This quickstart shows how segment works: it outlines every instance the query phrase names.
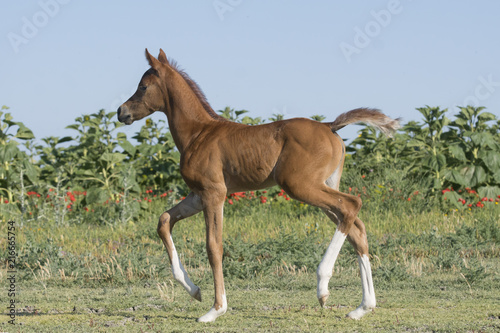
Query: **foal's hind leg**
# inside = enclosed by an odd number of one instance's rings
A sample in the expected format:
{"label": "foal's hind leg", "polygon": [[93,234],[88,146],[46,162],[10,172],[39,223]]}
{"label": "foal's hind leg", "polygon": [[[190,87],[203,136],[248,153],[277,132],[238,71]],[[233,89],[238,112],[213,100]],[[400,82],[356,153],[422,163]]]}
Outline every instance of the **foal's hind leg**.
{"label": "foal's hind leg", "polygon": [[[322,307],[324,306],[329,296],[328,284],[331,277],[332,277],[334,265],[336,261],[341,248],[347,236],[346,234],[340,231],[337,226],[333,237],[324,255],[322,260],[318,266],[317,273],[317,295],[319,302]],[[337,215],[331,211],[323,209],[323,210],[338,226],[340,221],[337,217],[338,212]]]}
{"label": "foal's hind leg", "polygon": [[282,186],[288,194],[294,198],[299,200],[321,208],[330,216],[343,216],[339,219],[338,226],[331,242],[317,270],[318,285],[317,290],[317,296],[321,306],[324,305],[329,295],[328,288],[328,283],[332,275],[334,265],[341,248],[354,223],[357,214],[361,207],[361,200],[357,197],[343,193],[331,188],[324,184],[312,185],[294,186],[284,183]]}
{"label": "foal's hind leg", "polygon": [[348,236],[348,240],[353,246],[357,253],[361,279],[363,295],[362,301],[359,307],[347,315],[347,316],[354,319],[359,319],[366,314],[372,311],[376,305],[376,300],[373,283],[371,267],[368,254],[368,244],[366,232],[364,224],[359,218],[356,218],[355,223]]}
{"label": "foal's hind leg", "polygon": [[201,302],[201,293],[200,288],[191,281],[179,258],[171,235],[174,224],[179,221],[195,214],[202,210],[202,206],[200,198],[192,192],[188,196],[177,205],[165,212],[161,215],[158,224],[157,231],[167,250],[171,265],[174,278],[176,280],[182,285],[191,296]]}
{"label": "foal's hind leg", "polygon": [[[356,218],[354,224],[348,234],[347,238],[357,252],[362,286],[363,296],[361,304],[357,309],[349,313],[347,316],[354,319],[359,319],[376,307],[376,301],[372,277],[371,267],[368,254],[368,242],[364,223],[357,217]],[[335,189],[339,188],[341,170],[339,167],[326,182],[327,185]],[[327,215],[335,224],[339,225],[341,221],[338,213],[336,214],[330,211],[324,210]],[[329,260],[334,262],[331,265],[332,270],[327,271],[327,276],[326,287],[321,287],[327,291],[326,295],[328,295],[328,284],[336,257],[329,259]],[[320,297],[319,275],[318,278],[318,296],[322,306],[326,300],[321,298]],[[335,234],[331,244],[337,244],[340,242],[335,243]],[[328,252],[327,252],[322,262],[327,258]]]}

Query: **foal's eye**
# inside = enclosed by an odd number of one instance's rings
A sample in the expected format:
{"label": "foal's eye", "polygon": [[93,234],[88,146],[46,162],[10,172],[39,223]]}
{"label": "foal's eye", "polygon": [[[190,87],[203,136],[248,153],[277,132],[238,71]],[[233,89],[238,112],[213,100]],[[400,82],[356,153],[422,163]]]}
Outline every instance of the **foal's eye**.
{"label": "foal's eye", "polygon": [[145,86],[141,85],[140,87],[139,85],[139,90],[141,91],[145,91],[147,88],[147,86]]}

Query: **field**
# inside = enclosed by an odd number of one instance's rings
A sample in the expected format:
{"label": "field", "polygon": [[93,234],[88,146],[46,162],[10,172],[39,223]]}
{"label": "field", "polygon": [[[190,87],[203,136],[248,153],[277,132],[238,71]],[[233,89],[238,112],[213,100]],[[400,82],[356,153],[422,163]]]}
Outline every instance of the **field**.
{"label": "field", "polygon": [[[199,324],[194,321],[212,305],[213,292],[211,272],[206,259],[202,218],[196,216],[177,225],[174,234],[178,248],[193,280],[202,287],[203,303],[193,301],[172,279],[166,254],[156,234],[156,217],[161,211],[160,205],[153,206],[150,219],[117,227],[79,224],[60,228],[48,219],[17,226],[19,270],[16,275],[17,327],[10,326],[6,314],[2,314],[2,330],[12,332],[125,332],[177,332],[356,331],[456,331],[493,332],[500,329],[500,258],[499,205],[492,205],[489,210],[450,214],[432,210],[421,214],[410,214],[393,211],[370,217],[369,206],[361,213],[369,232],[374,279],[378,300],[376,311],[359,321],[348,320],[344,316],[360,303],[361,291],[357,263],[351,246],[346,243],[337,262],[330,285],[331,295],[327,309],[320,308],[316,298],[316,282],[315,269],[335,228],[320,212],[309,209],[299,216],[279,208],[277,201],[256,206],[247,206],[244,202],[227,205],[225,227],[225,271],[229,308],[228,313],[212,324]],[[2,290],[6,290],[7,269],[1,269]],[[6,224],[2,224],[2,234],[7,234]]]}
{"label": "field", "polygon": [[[226,198],[224,228],[224,271],[229,310],[213,324],[201,324],[194,321],[213,305],[212,275],[206,255],[203,217],[198,215],[178,223],[173,232],[177,250],[193,282],[202,288],[203,302],[195,301],[173,280],[166,252],[156,232],[157,219],[163,211],[183,199],[188,192],[179,172],[179,154],[167,129],[161,124],[148,120],[134,138],[137,143],[132,144],[123,133],[115,132],[120,126],[113,113],[101,112],[80,117],[69,127],[77,132],[76,137],[44,138],[42,144],[35,142],[32,131],[12,118],[3,106],[0,116],[0,286],[1,292],[0,331],[17,332],[369,332],[377,331],[444,332],[496,332],[500,329],[500,120],[482,108],[464,107],[452,122],[440,108],[419,108],[424,123],[409,122],[390,140],[365,127],[349,146],[340,190],[360,197],[364,202],[359,216],[367,226],[377,303],[376,310],[359,321],[348,320],[345,315],[359,305],[362,293],[357,261],[352,247],[346,242],[335,265],[327,308],[321,308],[316,298],[316,269],[336,227],[322,212],[304,203],[292,200],[279,188],[230,195]],[[263,122],[260,118],[238,117],[245,112],[227,108],[220,112],[229,119],[255,125]]]}

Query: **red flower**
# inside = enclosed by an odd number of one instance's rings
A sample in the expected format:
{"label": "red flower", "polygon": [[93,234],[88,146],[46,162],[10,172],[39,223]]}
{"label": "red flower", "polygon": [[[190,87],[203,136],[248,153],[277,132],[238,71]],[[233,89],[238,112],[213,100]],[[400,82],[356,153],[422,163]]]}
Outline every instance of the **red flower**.
{"label": "red flower", "polygon": [[229,199],[228,202],[230,205],[233,205],[233,200],[231,199]]}
{"label": "red flower", "polygon": [[267,202],[267,197],[261,196],[260,199],[261,199],[261,203],[263,204]]}

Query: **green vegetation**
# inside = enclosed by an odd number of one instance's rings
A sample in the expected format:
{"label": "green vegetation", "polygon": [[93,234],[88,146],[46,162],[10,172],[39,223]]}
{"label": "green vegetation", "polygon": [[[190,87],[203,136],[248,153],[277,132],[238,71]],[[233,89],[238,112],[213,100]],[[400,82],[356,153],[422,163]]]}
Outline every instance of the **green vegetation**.
{"label": "green vegetation", "polygon": [[[321,309],[316,298],[316,268],[336,228],[326,216],[313,207],[290,199],[280,189],[233,194],[228,197],[225,207],[224,271],[230,311],[212,324],[199,324],[194,321],[213,304],[212,275],[206,257],[203,216],[198,215],[177,224],[173,231],[176,247],[193,281],[202,288],[203,303],[194,302],[173,280],[164,248],[156,233],[157,219],[164,209],[172,206],[187,193],[178,171],[178,155],[163,122],[155,123],[148,119],[134,138],[139,144],[133,144],[121,133],[112,113],[101,112],[80,117],[70,127],[77,133],[75,138],[46,138],[37,144],[31,131],[2,109],[0,116],[0,230],[2,307],[0,314],[0,331],[43,332],[171,332],[358,331],[465,331],[494,332],[500,329],[499,293],[500,285],[500,210],[499,197],[500,153],[499,120],[480,108],[463,107],[454,120],[447,120],[444,110],[426,107],[419,110],[424,118],[424,123],[410,122],[390,140],[364,127],[350,146],[340,189],[363,198],[360,218],[366,223],[378,305],[375,311],[358,322],[344,318],[361,300],[359,271],[353,248],[347,242],[340,253],[330,285],[331,295],[327,309]],[[7,313],[8,264],[8,220],[15,226],[17,308],[16,327],[9,326]],[[227,108],[222,112],[238,121],[243,112]],[[263,120],[247,117],[246,124],[257,124]]]}
{"label": "green vegetation", "polygon": [[[122,224],[147,215],[149,210],[144,194],[178,198],[188,193],[179,171],[179,155],[163,120],[156,123],[149,118],[134,137],[138,144],[132,144],[124,133],[117,131],[123,125],[114,120],[115,112],[106,113],[102,110],[95,114],[78,117],[76,123],[66,127],[77,132],[75,137],[50,137],[42,139],[43,144],[36,142],[32,131],[20,122],[15,122],[4,106],[0,112],[0,201],[1,208],[0,219],[34,220],[52,210],[56,211],[56,219],[59,224],[76,223]],[[500,193],[500,120],[482,108],[462,107],[453,121],[445,116],[446,110],[428,107],[416,109],[423,115],[423,123],[410,121],[392,138],[387,138],[370,127],[362,128],[359,136],[349,145],[343,182],[371,199],[390,205],[390,201],[401,198],[410,199],[416,191],[428,201],[439,200],[441,210],[483,208],[486,203],[498,201]],[[262,123],[262,118],[240,117],[249,111],[244,110],[236,111],[228,107],[219,112],[226,118],[252,125]],[[282,119],[281,115],[274,115],[270,120]],[[19,148],[19,141],[23,141],[25,148]],[[278,189],[272,189],[271,194],[277,194]],[[314,115],[319,121],[323,116]],[[404,178],[404,186],[398,182]]]}

